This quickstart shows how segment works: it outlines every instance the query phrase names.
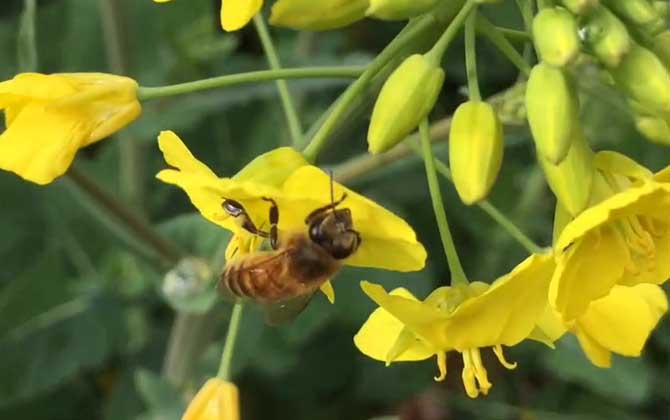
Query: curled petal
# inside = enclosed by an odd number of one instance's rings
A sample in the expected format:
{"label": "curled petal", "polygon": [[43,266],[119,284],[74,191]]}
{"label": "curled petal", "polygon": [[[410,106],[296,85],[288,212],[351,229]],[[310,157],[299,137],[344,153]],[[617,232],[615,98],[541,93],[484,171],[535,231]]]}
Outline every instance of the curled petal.
{"label": "curled petal", "polygon": [[503,349],[501,345],[498,345],[493,347],[494,354],[495,354],[498,360],[506,369],[511,370],[515,369],[517,367],[517,363],[516,362],[512,363],[507,362],[504,355]]}
{"label": "curled petal", "polygon": [[446,352],[442,351],[440,351],[436,353],[437,359],[437,363],[440,375],[434,378],[435,381],[442,381],[446,378],[447,374],[447,356]]}

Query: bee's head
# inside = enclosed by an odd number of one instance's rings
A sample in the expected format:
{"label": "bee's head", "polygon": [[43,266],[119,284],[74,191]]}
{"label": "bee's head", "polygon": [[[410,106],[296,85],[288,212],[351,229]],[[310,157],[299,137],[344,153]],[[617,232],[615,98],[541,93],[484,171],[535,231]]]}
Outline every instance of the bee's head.
{"label": "bee's head", "polygon": [[350,209],[330,209],[315,216],[310,219],[308,225],[308,230],[310,239],[322,247],[335,259],[343,259],[348,257],[354,253],[358,248],[361,242],[360,234],[353,227],[353,223]]}

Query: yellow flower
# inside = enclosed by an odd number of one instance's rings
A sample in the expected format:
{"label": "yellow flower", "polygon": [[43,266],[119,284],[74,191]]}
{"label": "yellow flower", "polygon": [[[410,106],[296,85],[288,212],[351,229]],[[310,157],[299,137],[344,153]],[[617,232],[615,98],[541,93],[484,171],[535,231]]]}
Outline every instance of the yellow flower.
{"label": "yellow flower", "polygon": [[232,383],[216,378],[211,378],[206,382],[193,399],[182,417],[182,420],[239,420],[239,395],[237,387]]}
{"label": "yellow flower", "polygon": [[[220,20],[222,28],[227,31],[234,31],[240,29],[249,23],[249,22],[259,11],[263,4],[263,0],[222,0],[220,11]],[[165,3],[172,0],[153,0],[157,3]]]}
{"label": "yellow flower", "polygon": [[[267,228],[269,205],[262,197],[269,197],[275,200],[279,209],[279,234],[306,231],[305,219],[314,210],[331,203],[330,177],[318,168],[307,164],[301,154],[290,148],[279,148],[257,157],[231,178],[220,178],[204,164],[196,159],[173,132],[165,131],[159,135],[159,145],[168,164],[176,169],[165,169],[156,176],[162,181],[182,188],[202,215],[210,221],[235,233],[227,252],[228,259],[236,248],[238,252],[248,252],[255,249],[257,239],[239,226],[236,220],[225,213],[221,205],[224,199],[232,199],[241,203],[256,226]],[[348,196],[341,206],[351,210],[354,226],[361,236],[362,242],[356,252],[343,262],[347,265],[373,267],[401,271],[413,271],[421,269],[425,264],[426,252],[423,246],[417,241],[415,232],[405,221],[379,205],[335,182],[333,188],[334,196],[339,199],[345,192]]]}
{"label": "yellow flower", "polygon": [[600,190],[616,191],[607,198],[587,209],[563,227],[555,230],[560,234],[555,243],[557,267],[550,286],[549,301],[566,322],[578,318],[587,308],[591,301],[606,296],[614,285],[618,284],[630,286],[643,283],[660,284],[670,278],[670,168],[652,176],[649,171],[622,155],[601,152],[596,158],[597,166],[601,167],[602,177],[596,177]]}
{"label": "yellow flower", "polygon": [[566,323],[548,307],[538,326],[544,336],[551,340],[556,340],[567,331],[574,333],[587,357],[594,365],[605,368],[611,367],[611,354],[615,353],[630,357],[638,357],[654,327],[668,308],[668,303],[661,287],[649,284],[640,284],[632,287],[615,285],[606,296],[592,301],[584,313],[574,320]]}
{"label": "yellow flower", "polygon": [[473,399],[481,393],[486,395],[491,387],[479,353],[483,347],[491,347],[502,365],[511,370],[517,365],[508,363],[504,358],[502,346],[513,346],[530,336],[546,306],[546,295],[550,279],[555,266],[552,255],[531,255],[511,272],[490,284],[479,282],[435,289],[422,303],[404,288],[396,289],[389,294],[380,286],[363,281],[361,286],[366,294],[380,306],[371,315],[354,338],[354,342],[361,352],[374,359],[387,362],[424,360],[436,354],[440,374],[435,380],[443,380],[446,376],[446,352],[456,351],[462,354],[464,365],[462,377],[466,392]]}
{"label": "yellow flower", "polygon": [[47,184],[66,172],[79,149],[105,138],[131,122],[140,115],[141,107],[137,99],[137,83],[130,78],[100,73],[66,73],[47,75],[36,73],[22,73],[10,80],[0,83],[0,109],[5,111],[6,129],[0,136],[0,168],[13,172],[27,180],[40,184]]}

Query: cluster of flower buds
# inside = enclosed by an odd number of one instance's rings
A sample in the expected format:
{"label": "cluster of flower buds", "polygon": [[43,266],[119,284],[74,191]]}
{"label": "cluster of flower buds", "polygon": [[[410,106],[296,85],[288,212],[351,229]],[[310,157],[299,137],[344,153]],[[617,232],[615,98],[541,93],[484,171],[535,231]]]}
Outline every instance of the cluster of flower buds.
{"label": "cluster of flower buds", "polygon": [[579,120],[579,101],[577,87],[570,74],[570,67],[581,54],[589,55],[602,67],[604,79],[625,95],[639,131],[649,140],[661,144],[670,145],[670,47],[670,10],[667,2],[644,0],[562,0],[560,5],[542,8],[533,21],[533,38],[540,61],[532,70],[528,82],[526,96],[527,118],[536,145],[539,161],[544,170],[548,183],[565,209],[575,216],[588,205],[592,177],[586,174],[591,171],[593,155],[584,136]]}

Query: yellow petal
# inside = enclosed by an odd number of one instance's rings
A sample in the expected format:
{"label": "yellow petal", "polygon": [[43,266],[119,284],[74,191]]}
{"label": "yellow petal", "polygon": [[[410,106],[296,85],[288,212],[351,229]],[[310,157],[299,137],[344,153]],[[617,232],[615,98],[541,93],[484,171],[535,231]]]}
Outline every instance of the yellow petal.
{"label": "yellow petal", "polygon": [[646,341],[658,321],[668,308],[668,303],[663,291],[659,286],[642,284],[633,287],[615,286],[607,296],[591,303],[586,313],[578,319],[576,326],[578,336],[586,337],[606,350],[626,356],[639,356]]}
{"label": "yellow petal", "polygon": [[37,103],[24,106],[19,114],[13,119],[12,123],[5,132],[0,135],[0,168],[13,172],[25,179],[42,185],[47,184],[66,172],[72,162],[77,151],[85,141],[90,129],[77,113],[69,112],[47,112],[43,105]]}
{"label": "yellow petal", "polygon": [[363,281],[360,286],[366,294],[381,307],[387,311],[413,332],[415,335],[429,343],[432,347],[445,350],[450,349],[445,345],[444,333],[437,328],[437,323],[446,319],[448,315],[436,308],[416,300],[400,296],[389,295],[382,286]]}
{"label": "yellow petal", "polygon": [[[339,207],[351,209],[354,229],[360,233],[362,242],[357,251],[344,262],[348,265],[379,268],[398,271],[415,271],[424,267],[427,254],[423,246],[417,240],[414,230],[401,218],[374,202],[334,182],[334,195],[337,200],[344,192],[348,196]],[[296,170],[286,181],[282,189],[285,196],[300,202],[293,204],[291,212],[285,217],[292,218],[291,226],[300,226],[306,216],[315,209],[331,202],[329,176],[315,166],[303,166]],[[280,214],[280,222],[284,216]]]}
{"label": "yellow petal", "polygon": [[611,367],[611,352],[601,345],[587,334],[582,331],[584,330],[577,329],[575,332],[582,349],[587,357],[596,367],[607,368]]}
{"label": "yellow petal", "polygon": [[562,255],[558,257],[557,267],[553,277],[549,291],[549,300],[555,310],[560,313],[564,320],[569,321],[581,315],[586,309],[590,302],[604,296],[610,291],[611,287],[621,279],[624,273],[624,267],[629,259],[627,247],[621,236],[615,229],[603,228],[583,237]]}
{"label": "yellow petal", "polygon": [[158,141],[159,147],[163,154],[166,162],[171,166],[176,168],[183,172],[202,175],[211,178],[218,178],[207,166],[195,158],[188,149],[180,138],[173,131],[162,131],[158,137]]}
{"label": "yellow petal", "polygon": [[537,341],[541,342],[553,349],[555,347],[553,343],[561,337],[567,330],[558,314],[556,314],[551,306],[547,303],[544,310],[537,323],[535,328],[528,338]]}
{"label": "yellow petal", "polygon": [[562,251],[589,232],[605,224],[624,217],[634,215],[644,215],[666,221],[670,221],[670,184],[650,181],[649,182],[639,183],[585,210],[564,228],[556,244],[556,249]]}
{"label": "yellow petal", "polygon": [[[354,342],[357,348],[364,354],[376,360],[382,361],[386,361],[389,352],[396,342],[404,328],[404,324],[382,307],[381,306],[371,314],[354,338]],[[411,361],[424,360],[430,357],[434,354],[422,341],[416,340],[413,345],[395,356],[392,361]],[[397,288],[391,292],[391,295],[414,301],[418,301],[410,292],[403,288]]]}
{"label": "yellow petal", "polygon": [[193,399],[182,417],[182,420],[239,420],[239,393],[237,387],[232,383],[216,378],[212,378],[207,381]]}
{"label": "yellow petal", "polygon": [[260,155],[251,161],[232,178],[238,181],[251,181],[266,185],[278,187],[282,185],[291,174],[300,167],[309,165],[301,153],[290,147],[281,147]]}
{"label": "yellow petal", "polygon": [[330,280],[327,281],[321,285],[320,289],[322,293],[324,293],[328,300],[332,305],[335,301],[335,293],[334,289]]}
{"label": "yellow petal", "polygon": [[224,30],[229,31],[235,31],[245,26],[259,11],[263,4],[263,0],[222,0],[220,15],[221,25]]}
{"label": "yellow petal", "polygon": [[469,349],[500,345],[512,346],[527,338],[536,325],[546,306],[546,297],[551,275],[555,266],[552,254],[536,254],[529,257],[521,263],[511,272],[495,281],[485,292],[478,296],[465,301],[454,311],[448,319],[435,322],[434,327],[443,332],[445,348],[452,348],[462,351]]}

